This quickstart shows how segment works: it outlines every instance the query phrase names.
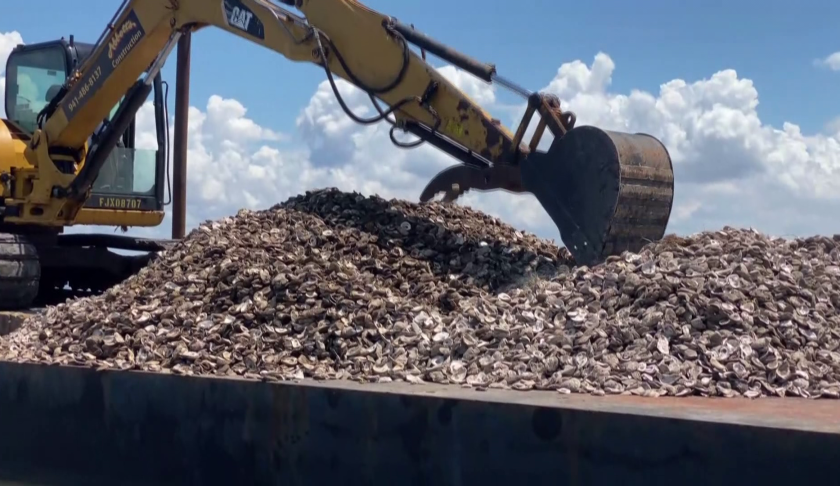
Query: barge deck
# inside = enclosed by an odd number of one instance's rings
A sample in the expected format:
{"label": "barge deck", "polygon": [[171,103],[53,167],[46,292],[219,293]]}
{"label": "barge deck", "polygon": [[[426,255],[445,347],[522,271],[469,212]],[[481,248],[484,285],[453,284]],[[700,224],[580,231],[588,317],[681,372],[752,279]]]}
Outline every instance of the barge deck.
{"label": "barge deck", "polygon": [[332,382],[272,383],[241,380],[0,362],[0,480],[42,484],[268,485],[519,485],[743,485],[804,484],[835,478],[840,450],[840,404],[836,400],[770,399],[645,398],[626,396],[598,397],[547,392],[479,391],[453,386]]}

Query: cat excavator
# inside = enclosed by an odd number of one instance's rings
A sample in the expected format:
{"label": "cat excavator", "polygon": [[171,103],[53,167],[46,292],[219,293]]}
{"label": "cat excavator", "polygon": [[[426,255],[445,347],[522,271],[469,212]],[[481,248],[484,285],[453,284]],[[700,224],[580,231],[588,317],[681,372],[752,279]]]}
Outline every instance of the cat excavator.
{"label": "cat excavator", "polygon": [[[561,239],[579,265],[590,265],[664,237],[673,201],[673,172],[670,156],[662,143],[649,135],[620,133],[576,124],[575,113],[564,109],[556,95],[529,91],[498,75],[496,67],[464,55],[395,18],[373,10],[354,0],[124,0],[95,44],[76,42],[75,37],[15,47],[6,64],[5,118],[0,125],[0,308],[27,308],[46,290],[69,287],[101,291],[140,270],[166,243],[114,234],[66,234],[64,228],[76,225],[147,227],[163,223],[169,146],[166,86],[160,71],[181,36],[211,26],[265,47],[292,61],[313,64],[323,69],[341,108],[358,124],[390,123],[392,143],[407,149],[428,143],[453,157],[458,162],[433,178],[419,196],[421,203],[435,199],[453,201],[466,192],[501,190],[535,196],[557,226]],[[427,54],[522,96],[527,103],[523,119],[513,133],[427,62]],[[135,147],[136,114],[152,92],[158,149],[142,150]],[[336,78],[344,79],[366,93],[379,114],[362,119],[348,108],[336,86]],[[407,132],[417,138],[410,143],[397,140],[396,131]],[[547,151],[538,147],[547,129],[552,138]],[[117,254],[119,249],[148,252],[139,256]],[[536,115],[536,129],[526,138]]]}

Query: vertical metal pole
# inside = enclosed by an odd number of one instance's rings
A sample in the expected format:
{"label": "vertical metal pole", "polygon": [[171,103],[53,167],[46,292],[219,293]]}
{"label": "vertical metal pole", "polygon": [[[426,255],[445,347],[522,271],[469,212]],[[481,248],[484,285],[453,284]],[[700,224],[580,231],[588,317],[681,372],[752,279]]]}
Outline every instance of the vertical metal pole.
{"label": "vertical metal pole", "polygon": [[179,40],[177,50],[177,59],[173,154],[173,164],[172,239],[179,239],[185,237],[186,227],[186,198],[187,176],[187,148],[189,96],[191,33],[187,31]]}

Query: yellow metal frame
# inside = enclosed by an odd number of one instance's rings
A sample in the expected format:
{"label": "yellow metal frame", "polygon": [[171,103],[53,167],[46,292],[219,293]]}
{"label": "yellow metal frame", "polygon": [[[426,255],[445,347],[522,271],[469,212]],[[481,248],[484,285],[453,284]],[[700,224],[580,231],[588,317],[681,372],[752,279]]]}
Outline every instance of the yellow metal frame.
{"label": "yellow metal frame", "polygon": [[[322,54],[312,33],[313,26],[338,49],[350,71],[369,86],[382,86],[391,82],[403,66],[405,46],[382,27],[390,18],[354,0],[303,0],[297,7],[306,16],[305,20],[279,6],[260,0],[236,0],[238,21],[228,22],[223,0],[131,0],[120,13],[114,27],[79,70],[73,84],[43,128],[36,131],[28,144],[12,169],[15,182],[12,192],[6,195],[6,206],[19,206],[20,215],[5,217],[6,222],[59,226],[75,224],[110,224],[137,226],[161,223],[162,214],[133,211],[83,209],[83,202],[53,197],[50,190],[55,186],[68,187],[75,175],[60,173],[48,151],[48,147],[85,148],[85,142],[104,117],[169,44],[174,34],[185,29],[196,30],[208,26],[216,27],[272,50],[293,61],[320,64]],[[429,126],[437,125],[440,132],[472,151],[493,160],[511,147],[513,134],[419,56],[411,50],[405,78],[394,89],[377,97],[392,106],[408,97],[420,98],[432,82],[438,87],[427,108],[415,102],[404,105],[393,114],[397,121],[411,119]],[[350,78],[328,48],[329,70],[340,78]],[[430,112],[429,107],[438,115],[440,124]],[[16,146],[10,151],[19,154]]]}

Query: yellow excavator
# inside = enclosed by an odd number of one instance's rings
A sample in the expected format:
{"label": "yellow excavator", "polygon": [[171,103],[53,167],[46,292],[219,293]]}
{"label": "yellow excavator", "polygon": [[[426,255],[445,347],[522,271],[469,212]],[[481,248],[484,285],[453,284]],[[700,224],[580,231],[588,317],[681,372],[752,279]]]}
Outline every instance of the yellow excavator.
{"label": "yellow excavator", "polygon": [[[533,93],[498,75],[495,66],[477,61],[433,39],[397,19],[375,11],[353,0],[138,0],[125,0],[95,44],[78,43],[72,38],[15,47],[7,60],[5,104],[7,118],[0,123],[0,180],[3,193],[0,208],[0,308],[29,307],[45,290],[69,287],[100,291],[138,271],[165,243],[113,234],[64,234],[64,227],[75,225],[132,227],[155,226],[163,221],[169,141],[165,83],[161,80],[160,71],[182,34],[213,26],[272,50],[289,59],[322,67],[343,110],[358,123],[390,122],[392,142],[407,149],[428,142],[460,162],[434,177],[420,195],[421,203],[441,196],[450,202],[467,191],[503,190],[534,195],[558,227],[561,238],[578,263],[589,265],[664,237],[673,201],[673,169],[665,146],[649,135],[616,133],[589,126],[575,126],[575,113],[563,110],[557,97],[544,93]],[[528,101],[525,115],[514,134],[426,62],[427,52],[479,78],[514,91]],[[158,150],[135,149],[135,114],[153,91]],[[335,84],[336,75],[367,93],[379,115],[363,119],[349,110]],[[554,136],[547,151],[537,149],[546,128]],[[394,134],[398,129],[418,137],[411,143],[397,141]],[[139,257],[117,254],[113,249],[150,252]],[[529,141],[524,137],[536,113],[539,122]]]}

